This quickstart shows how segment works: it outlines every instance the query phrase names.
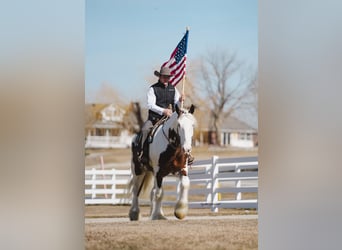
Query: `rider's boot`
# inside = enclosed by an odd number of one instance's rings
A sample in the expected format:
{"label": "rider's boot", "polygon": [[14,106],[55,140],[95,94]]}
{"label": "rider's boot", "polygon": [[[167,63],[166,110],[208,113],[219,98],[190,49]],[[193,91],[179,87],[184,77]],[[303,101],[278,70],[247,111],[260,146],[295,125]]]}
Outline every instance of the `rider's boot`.
{"label": "rider's boot", "polygon": [[132,149],[133,157],[133,161],[135,168],[134,167],[135,173],[136,175],[140,175],[142,172],[142,166],[140,161],[141,151],[140,140],[141,142],[141,133],[138,133],[134,141],[133,143],[132,141]]}

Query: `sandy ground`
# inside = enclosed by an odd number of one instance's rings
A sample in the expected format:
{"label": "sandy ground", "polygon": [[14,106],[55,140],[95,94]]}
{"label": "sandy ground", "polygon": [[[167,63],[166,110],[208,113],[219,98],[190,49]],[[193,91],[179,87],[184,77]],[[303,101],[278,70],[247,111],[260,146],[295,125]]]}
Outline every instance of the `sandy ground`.
{"label": "sandy ground", "polygon": [[113,223],[85,224],[85,241],[86,249],[142,249],[158,250],[165,249],[187,249],[191,250],[196,249],[258,249],[257,232],[257,220],[243,220],[215,219],[215,217],[211,220],[184,220],[180,221],[176,220],[158,221],[120,222]]}
{"label": "sandy ground", "polygon": [[[85,223],[85,241],[86,249],[92,250],[99,249],[157,249],[245,249],[258,249],[258,229],[257,231],[258,222],[255,216],[258,212],[254,210],[234,209],[220,209],[218,213],[213,213],[208,209],[190,209],[187,217],[183,220],[175,220],[173,214],[173,207],[164,207],[164,211],[169,220],[165,221],[151,221],[148,219],[149,211],[149,206],[141,206],[143,218],[141,221],[136,221],[132,222],[128,220],[128,216],[129,206],[95,205],[97,206],[85,206],[85,213],[86,221],[94,220],[90,223]],[[113,223],[113,219],[106,222],[96,222],[96,218],[121,218]],[[198,216],[204,216],[206,219],[198,219]],[[250,220],[250,215],[255,215]],[[241,219],[244,215],[247,219]]]}

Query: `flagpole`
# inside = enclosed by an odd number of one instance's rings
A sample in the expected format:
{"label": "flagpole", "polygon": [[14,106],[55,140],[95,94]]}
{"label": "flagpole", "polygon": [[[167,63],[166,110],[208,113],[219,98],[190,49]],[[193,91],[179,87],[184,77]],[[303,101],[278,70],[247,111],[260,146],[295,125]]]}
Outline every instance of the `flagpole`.
{"label": "flagpole", "polygon": [[[185,95],[185,84],[186,72],[183,73],[185,73],[182,79],[182,94],[184,98]],[[182,100],[181,105],[181,109],[183,109],[184,100]],[[189,26],[186,27],[186,32],[189,31],[190,27],[189,29]]]}
{"label": "flagpole", "polygon": [[[185,89],[184,85],[185,87],[185,74],[182,79],[182,95],[184,98],[185,90],[183,89]],[[182,99],[181,105],[181,109],[183,109],[184,99]]]}

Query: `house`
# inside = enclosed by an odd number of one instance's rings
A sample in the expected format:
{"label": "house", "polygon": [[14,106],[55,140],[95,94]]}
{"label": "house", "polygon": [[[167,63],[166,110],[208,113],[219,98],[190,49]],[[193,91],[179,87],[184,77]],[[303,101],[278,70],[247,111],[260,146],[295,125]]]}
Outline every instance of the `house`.
{"label": "house", "polygon": [[[247,124],[232,115],[222,120],[221,124],[220,135],[218,136],[219,140],[219,146],[227,146],[245,148],[252,148],[257,146],[257,131],[253,128]],[[205,124],[210,124],[210,119],[206,116],[201,116],[200,121],[202,125],[197,133],[196,140],[197,144],[207,144],[216,145],[216,132],[207,125]]]}
{"label": "house", "polygon": [[85,112],[86,112],[86,124],[85,128],[86,136],[85,148],[121,148],[130,147],[131,143],[132,137],[131,133],[125,128],[124,119],[126,113],[125,109],[117,105],[113,104],[87,104]]}
{"label": "house", "polygon": [[[128,108],[123,108],[116,104],[87,104],[85,112],[86,113],[85,130],[85,148],[123,148],[130,147],[136,129],[131,129],[136,125],[137,121],[131,117],[134,117],[133,106],[129,106]],[[233,116],[229,116],[221,121],[221,126],[219,138],[219,146],[227,146],[245,148],[252,148],[257,146],[257,130]],[[198,127],[195,129],[194,140],[194,146],[206,144],[213,145],[217,145],[215,132],[212,128],[209,116],[202,112],[195,112],[194,114],[197,120]],[[147,114],[147,110],[138,108],[143,116],[142,121]]]}

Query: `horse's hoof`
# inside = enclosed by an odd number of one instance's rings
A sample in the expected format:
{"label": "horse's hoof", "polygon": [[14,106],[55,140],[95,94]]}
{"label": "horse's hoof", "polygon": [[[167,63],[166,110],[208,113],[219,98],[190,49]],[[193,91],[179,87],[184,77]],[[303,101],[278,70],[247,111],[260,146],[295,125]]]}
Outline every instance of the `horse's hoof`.
{"label": "horse's hoof", "polygon": [[129,216],[130,220],[133,221],[138,221],[140,218],[140,212],[138,211],[130,211]]}
{"label": "horse's hoof", "polygon": [[151,220],[168,220],[164,215],[160,214],[157,215],[153,216],[152,215]]}
{"label": "horse's hoof", "polygon": [[177,204],[177,205],[174,212],[175,217],[181,220],[184,219],[188,212],[188,206],[184,204]]}

